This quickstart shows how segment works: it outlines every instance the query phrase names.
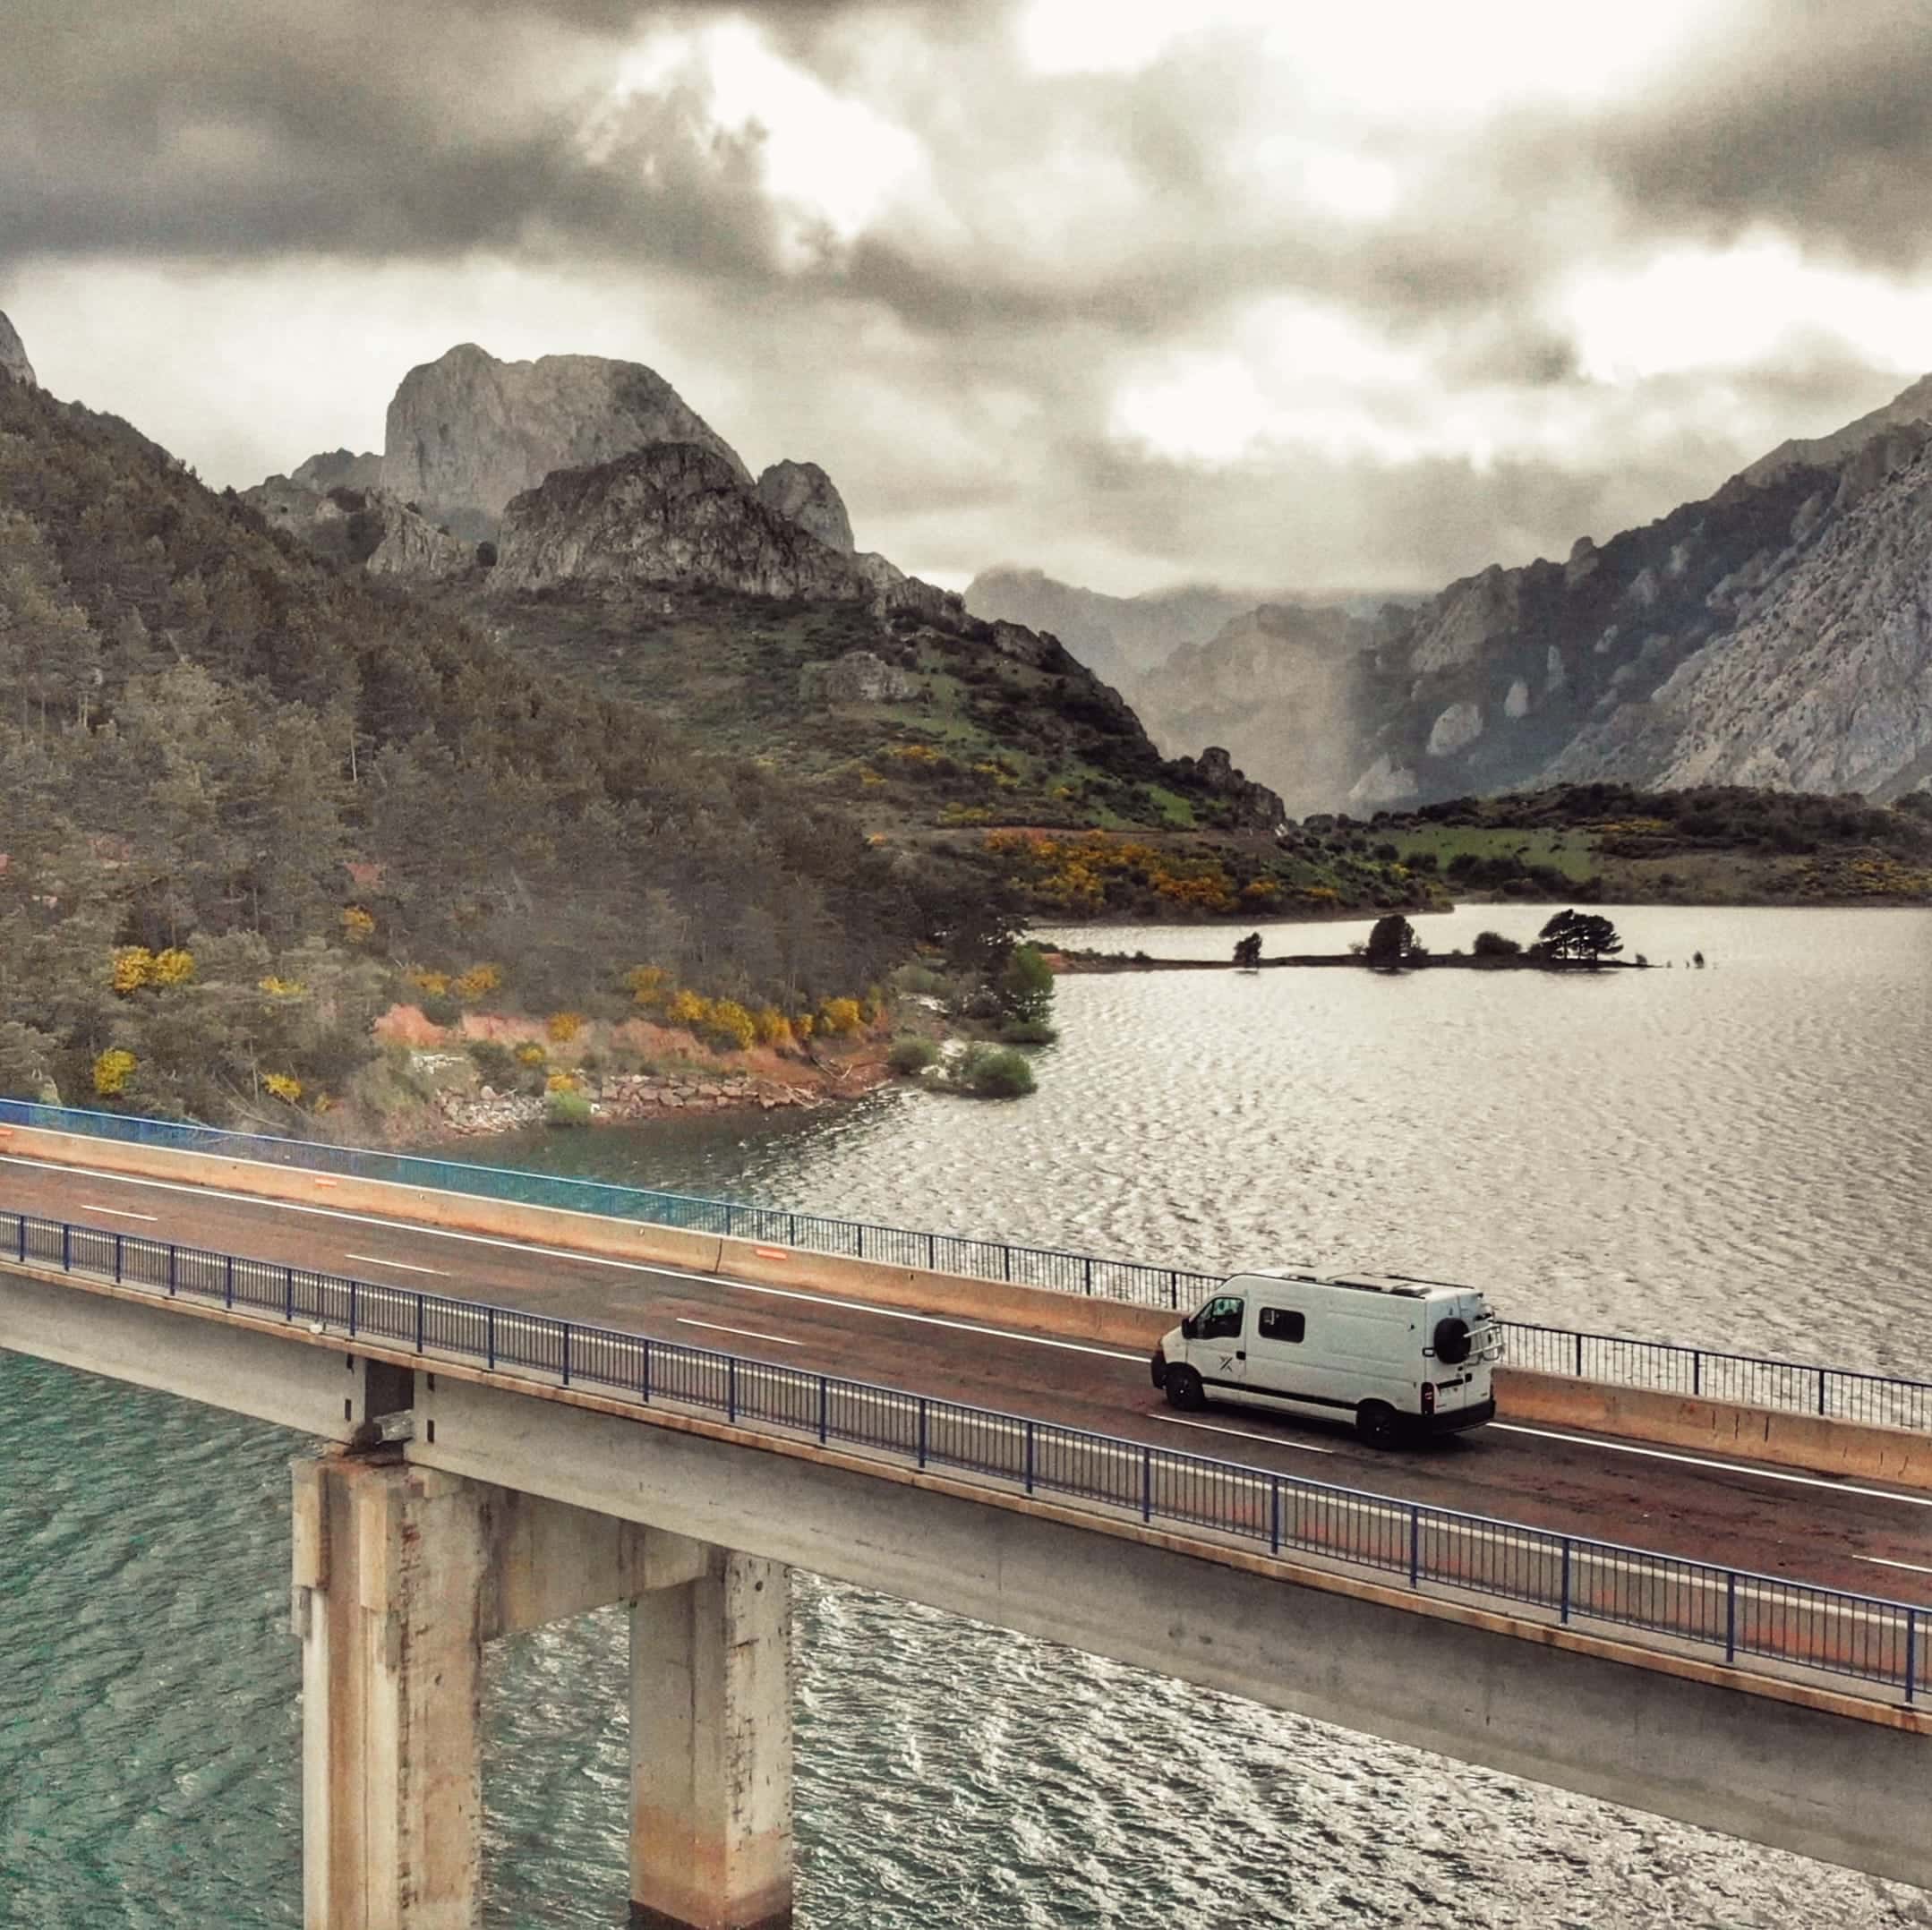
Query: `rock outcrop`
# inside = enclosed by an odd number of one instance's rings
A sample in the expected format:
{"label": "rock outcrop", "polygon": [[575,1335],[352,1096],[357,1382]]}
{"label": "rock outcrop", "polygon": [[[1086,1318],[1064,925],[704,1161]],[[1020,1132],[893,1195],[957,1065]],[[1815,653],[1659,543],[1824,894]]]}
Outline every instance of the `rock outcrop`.
{"label": "rock outcrop", "polygon": [[311,457],[292,472],[287,481],[297,486],[324,493],[338,487],[370,491],[380,487],[382,457],[375,452],[354,453],[345,448]]}
{"label": "rock outcrop", "polygon": [[506,363],[467,343],[407,373],[389,406],[381,485],[466,537],[490,537],[509,503],[559,470],[583,470],[656,444],[693,445],[722,465],[735,482],[748,486],[751,477],[736,454],[654,371],[639,364],[586,355],[549,355],[532,362]]}
{"label": "rock outcrop", "polygon": [[757,479],[757,493],[770,508],[795,521],[831,548],[850,554],[856,547],[849,517],[842,498],[825,470],[816,464],[787,460],[768,466]]}
{"label": "rock outcrop", "polygon": [[872,600],[874,587],[860,567],[763,501],[732,463],[692,441],[662,442],[597,466],[559,471],[507,505],[492,591],[534,592],[564,585],[631,588],[656,585],[703,585],[765,597],[825,602]]}
{"label": "rock outcrop", "polygon": [[0,375],[33,386],[38,386],[36,376],[20,337],[4,313],[0,313]]}
{"label": "rock outcrop", "polygon": [[452,536],[387,491],[338,486],[324,491],[301,486],[291,477],[275,476],[243,493],[242,500],[261,513],[270,526],[288,533],[319,553],[341,564],[363,567],[370,574],[414,582],[430,582],[459,575],[476,566],[475,546]]}
{"label": "rock outcrop", "polygon": [[1227,749],[1211,745],[1197,758],[1183,756],[1173,761],[1177,769],[1232,806],[1236,822],[1253,828],[1272,829],[1285,822],[1287,813],[1282,798],[1269,788],[1251,781],[1234,764]]}
{"label": "rock outcrop", "polygon": [[854,650],[829,662],[805,664],[799,674],[800,698],[808,704],[825,705],[842,703],[897,703],[908,701],[918,694],[920,685],[915,677],[869,651]]}

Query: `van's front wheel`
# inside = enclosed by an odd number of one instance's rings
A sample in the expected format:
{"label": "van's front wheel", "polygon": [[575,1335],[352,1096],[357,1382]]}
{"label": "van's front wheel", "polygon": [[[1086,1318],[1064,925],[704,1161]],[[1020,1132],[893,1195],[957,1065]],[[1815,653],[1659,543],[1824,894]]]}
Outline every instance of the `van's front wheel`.
{"label": "van's front wheel", "polygon": [[1403,1437],[1399,1417],[1391,1407],[1377,1400],[1362,1403],[1356,1411],[1355,1424],[1359,1435],[1369,1445],[1381,1449],[1398,1446]]}
{"label": "van's front wheel", "polygon": [[1203,1386],[1200,1375],[1190,1367],[1170,1363],[1166,1370],[1163,1390],[1170,1405],[1178,1410],[1188,1411],[1198,1410],[1205,1405]]}

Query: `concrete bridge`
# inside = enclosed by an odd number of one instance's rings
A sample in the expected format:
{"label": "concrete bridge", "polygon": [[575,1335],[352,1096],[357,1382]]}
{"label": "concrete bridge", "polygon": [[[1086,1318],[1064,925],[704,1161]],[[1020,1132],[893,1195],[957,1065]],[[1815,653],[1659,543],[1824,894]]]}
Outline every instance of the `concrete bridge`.
{"label": "concrete bridge", "polygon": [[656,1926],[775,1926],[791,1920],[789,1568],[795,1566],[1398,1741],[1904,1881],[1932,1886],[1932,1760],[1919,1687],[1932,1600],[1932,1437],[1515,1374],[1499,1427],[1408,1456],[1381,1456],[1338,1434],[1234,1415],[1172,1416],[1155,1404],[1143,1361],[1167,1313],[500,1201],[58,1133],[0,1128],[0,1346],[255,1415],[334,1444],[295,1470],[293,1626],[303,1646],[305,1922],[311,1930],[425,1930],[475,1922],[481,1899],[480,1656],[497,1635],[615,1601],[632,1604],[632,1917]]}

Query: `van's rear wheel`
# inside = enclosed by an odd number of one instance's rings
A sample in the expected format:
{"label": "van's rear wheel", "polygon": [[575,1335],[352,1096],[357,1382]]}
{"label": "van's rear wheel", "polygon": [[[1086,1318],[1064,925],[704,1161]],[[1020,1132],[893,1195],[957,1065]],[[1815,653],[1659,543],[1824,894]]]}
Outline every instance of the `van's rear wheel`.
{"label": "van's rear wheel", "polygon": [[1403,1435],[1399,1417],[1391,1407],[1377,1400],[1362,1403],[1356,1411],[1355,1422],[1358,1433],[1366,1443],[1379,1448],[1391,1448],[1398,1444]]}
{"label": "van's rear wheel", "polygon": [[1198,1410],[1205,1405],[1205,1397],[1201,1376],[1190,1367],[1170,1363],[1167,1368],[1164,1381],[1164,1392],[1170,1405],[1183,1411]]}

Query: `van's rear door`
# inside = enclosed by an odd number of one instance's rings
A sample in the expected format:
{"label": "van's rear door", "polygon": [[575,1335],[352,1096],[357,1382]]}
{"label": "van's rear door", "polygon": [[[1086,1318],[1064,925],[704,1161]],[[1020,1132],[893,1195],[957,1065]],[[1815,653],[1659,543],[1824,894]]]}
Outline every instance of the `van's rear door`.
{"label": "van's rear door", "polygon": [[1468,1337],[1466,1350],[1459,1362],[1449,1362],[1438,1355],[1426,1362],[1436,1390],[1435,1407],[1440,1414],[1487,1402],[1492,1396],[1491,1365],[1483,1356],[1483,1338],[1490,1317],[1480,1292],[1469,1292],[1453,1299],[1432,1299],[1428,1309],[1429,1337],[1432,1345],[1446,1319],[1458,1322]]}

